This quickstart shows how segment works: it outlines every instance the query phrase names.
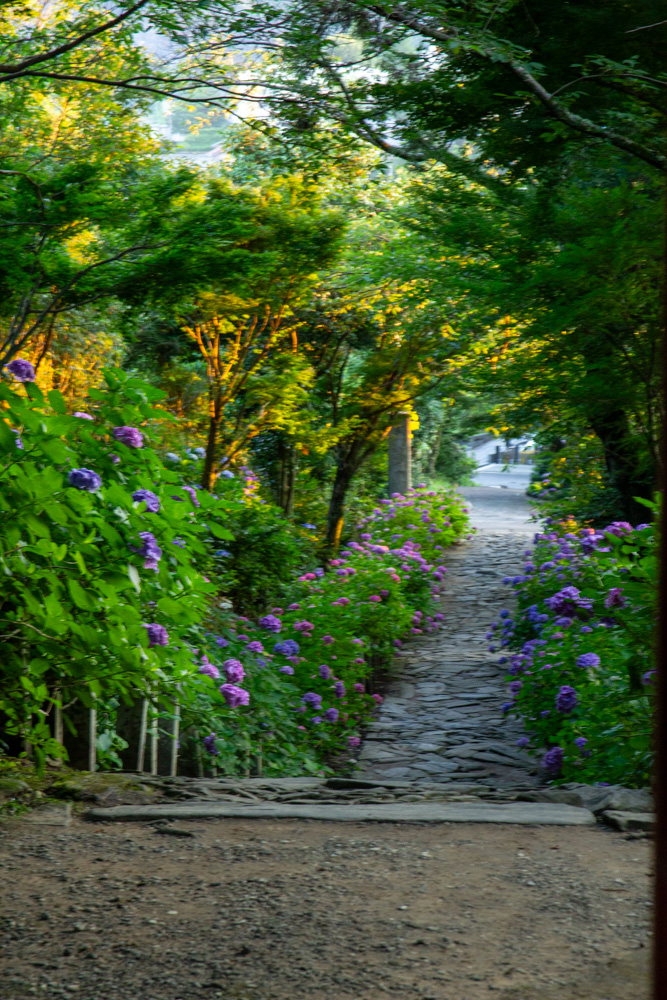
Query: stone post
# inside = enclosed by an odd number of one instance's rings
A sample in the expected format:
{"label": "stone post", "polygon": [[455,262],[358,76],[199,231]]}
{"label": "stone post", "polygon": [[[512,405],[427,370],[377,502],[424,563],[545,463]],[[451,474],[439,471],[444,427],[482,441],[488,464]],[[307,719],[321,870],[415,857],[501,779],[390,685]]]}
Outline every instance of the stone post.
{"label": "stone post", "polygon": [[389,471],[388,479],[389,495],[396,493],[406,495],[411,486],[411,445],[410,414],[406,411],[401,411],[395,415],[393,424],[388,436],[388,449]]}

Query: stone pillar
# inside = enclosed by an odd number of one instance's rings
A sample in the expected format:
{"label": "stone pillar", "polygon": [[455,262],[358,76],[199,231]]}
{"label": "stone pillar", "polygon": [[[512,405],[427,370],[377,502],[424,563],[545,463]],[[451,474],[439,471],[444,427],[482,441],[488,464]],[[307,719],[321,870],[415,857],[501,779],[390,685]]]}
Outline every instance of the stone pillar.
{"label": "stone pillar", "polygon": [[411,486],[411,443],[410,416],[407,411],[401,411],[395,415],[394,421],[388,436],[388,451],[389,467],[388,484],[390,497],[394,492],[406,495]]}

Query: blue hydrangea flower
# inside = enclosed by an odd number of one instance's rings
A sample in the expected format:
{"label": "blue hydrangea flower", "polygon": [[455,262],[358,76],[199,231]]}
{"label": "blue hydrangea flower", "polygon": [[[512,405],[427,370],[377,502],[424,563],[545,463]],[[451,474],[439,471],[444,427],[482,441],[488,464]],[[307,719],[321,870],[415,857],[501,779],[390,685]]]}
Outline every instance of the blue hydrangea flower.
{"label": "blue hydrangea flower", "polygon": [[94,492],[100,488],[102,484],[101,478],[95,471],[85,468],[73,469],[68,474],[68,483],[78,489],[90,492]]}
{"label": "blue hydrangea flower", "polygon": [[145,502],[147,511],[152,512],[159,512],[161,506],[159,497],[150,490],[141,488],[135,491],[132,495],[132,500],[136,502]]}
{"label": "blue hydrangea flower", "polygon": [[594,653],[586,653],[579,656],[576,661],[576,665],[581,668],[594,668],[600,666],[601,661],[599,656]]}
{"label": "blue hydrangea flower", "polygon": [[544,756],[542,761],[542,765],[549,774],[553,776],[558,776],[561,772],[564,756],[564,751],[561,747],[557,746],[549,750]]}
{"label": "blue hydrangea flower", "polygon": [[556,709],[563,714],[570,714],[578,703],[578,697],[575,689],[569,685],[562,685],[556,696],[555,701]]}

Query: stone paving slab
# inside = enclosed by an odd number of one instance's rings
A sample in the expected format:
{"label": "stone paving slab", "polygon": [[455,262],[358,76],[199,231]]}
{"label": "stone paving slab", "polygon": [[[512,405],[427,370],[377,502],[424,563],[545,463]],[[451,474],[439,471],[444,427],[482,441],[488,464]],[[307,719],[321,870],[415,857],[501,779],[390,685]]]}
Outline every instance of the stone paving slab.
{"label": "stone paving slab", "polygon": [[472,523],[482,529],[471,541],[447,549],[448,587],[440,609],[445,616],[439,633],[414,636],[409,649],[396,657],[394,678],[390,684],[378,719],[368,728],[359,758],[361,773],[370,778],[385,776],[406,778],[418,784],[426,778],[454,781],[458,775],[469,778],[471,770],[509,798],[517,791],[540,786],[539,763],[515,746],[523,731],[520,721],[504,716],[500,705],[509,699],[504,671],[488,648],[487,628],[503,607],[512,607],[512,595],[502,583],[503,577],[520,572],[534,532],[526,497],[517,492],[509,496],[498,490],[469,488],[463,492],[471,504]]}
{"label": "stone paving slab", "polygon": [[190,802],[186,804],[135,806],[122,806],[90,809],[85,816],[92,821],[140,821],[208,819],[212,818],[303,819],[326,821],[359,822],[442,823],[480,823],[528,825],[585,826],[594,825],[596,821],[593,813],[583,808],[551,803],[527,803],[439,802],[346,804],[254,803],[234,804]]}

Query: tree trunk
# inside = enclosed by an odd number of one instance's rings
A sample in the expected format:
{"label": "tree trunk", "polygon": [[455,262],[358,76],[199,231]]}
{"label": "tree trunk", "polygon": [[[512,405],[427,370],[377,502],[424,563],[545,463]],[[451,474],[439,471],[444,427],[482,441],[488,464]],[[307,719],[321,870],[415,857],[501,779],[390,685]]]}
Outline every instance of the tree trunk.
{"label": "tree trunk", "polygon": [[296,449],[292,446],[287,449],[286,489],[284,510],[287,516],[292,516],[294,511],[295,489],[296,467]]}
{"label": "tree trunk", "polygon": [[296,449],[281,442],[280,447],[280,453],[281,457],[280,464],[278,506],[289,516],[293,515],[295,494],[296,460]]}
{"label": "tree trunk", "polygon": [[337,551],[339,544],[344,522],[345,502],[348,491],[356,469],[351,463],[347,462],[338,465],[329,504],[327,523],[326,545],[328,550]]}
{"label": "tree trunk", "polygon": [[627,416],[623,410],[618,408],[608,410],[604,415],[600,414],[590,424],[600,440],[603,448],[607,470],[612,484],[619,496],[622,507],[623,517],[632,523],[643,522],[646,517],[646,509],[633,498],[637,496],[650,499],[653,484],[646,477],[641,475],[643,462],[640,450],[632,435]]}
{"label": "tree trunk", "polygon": [[215,412],[210,416],[207,444],[201,483],[202,488],[210,492],[212,490],[215,480],[216,455],[219,432],[221,424],[221,414],[216,405]]}

